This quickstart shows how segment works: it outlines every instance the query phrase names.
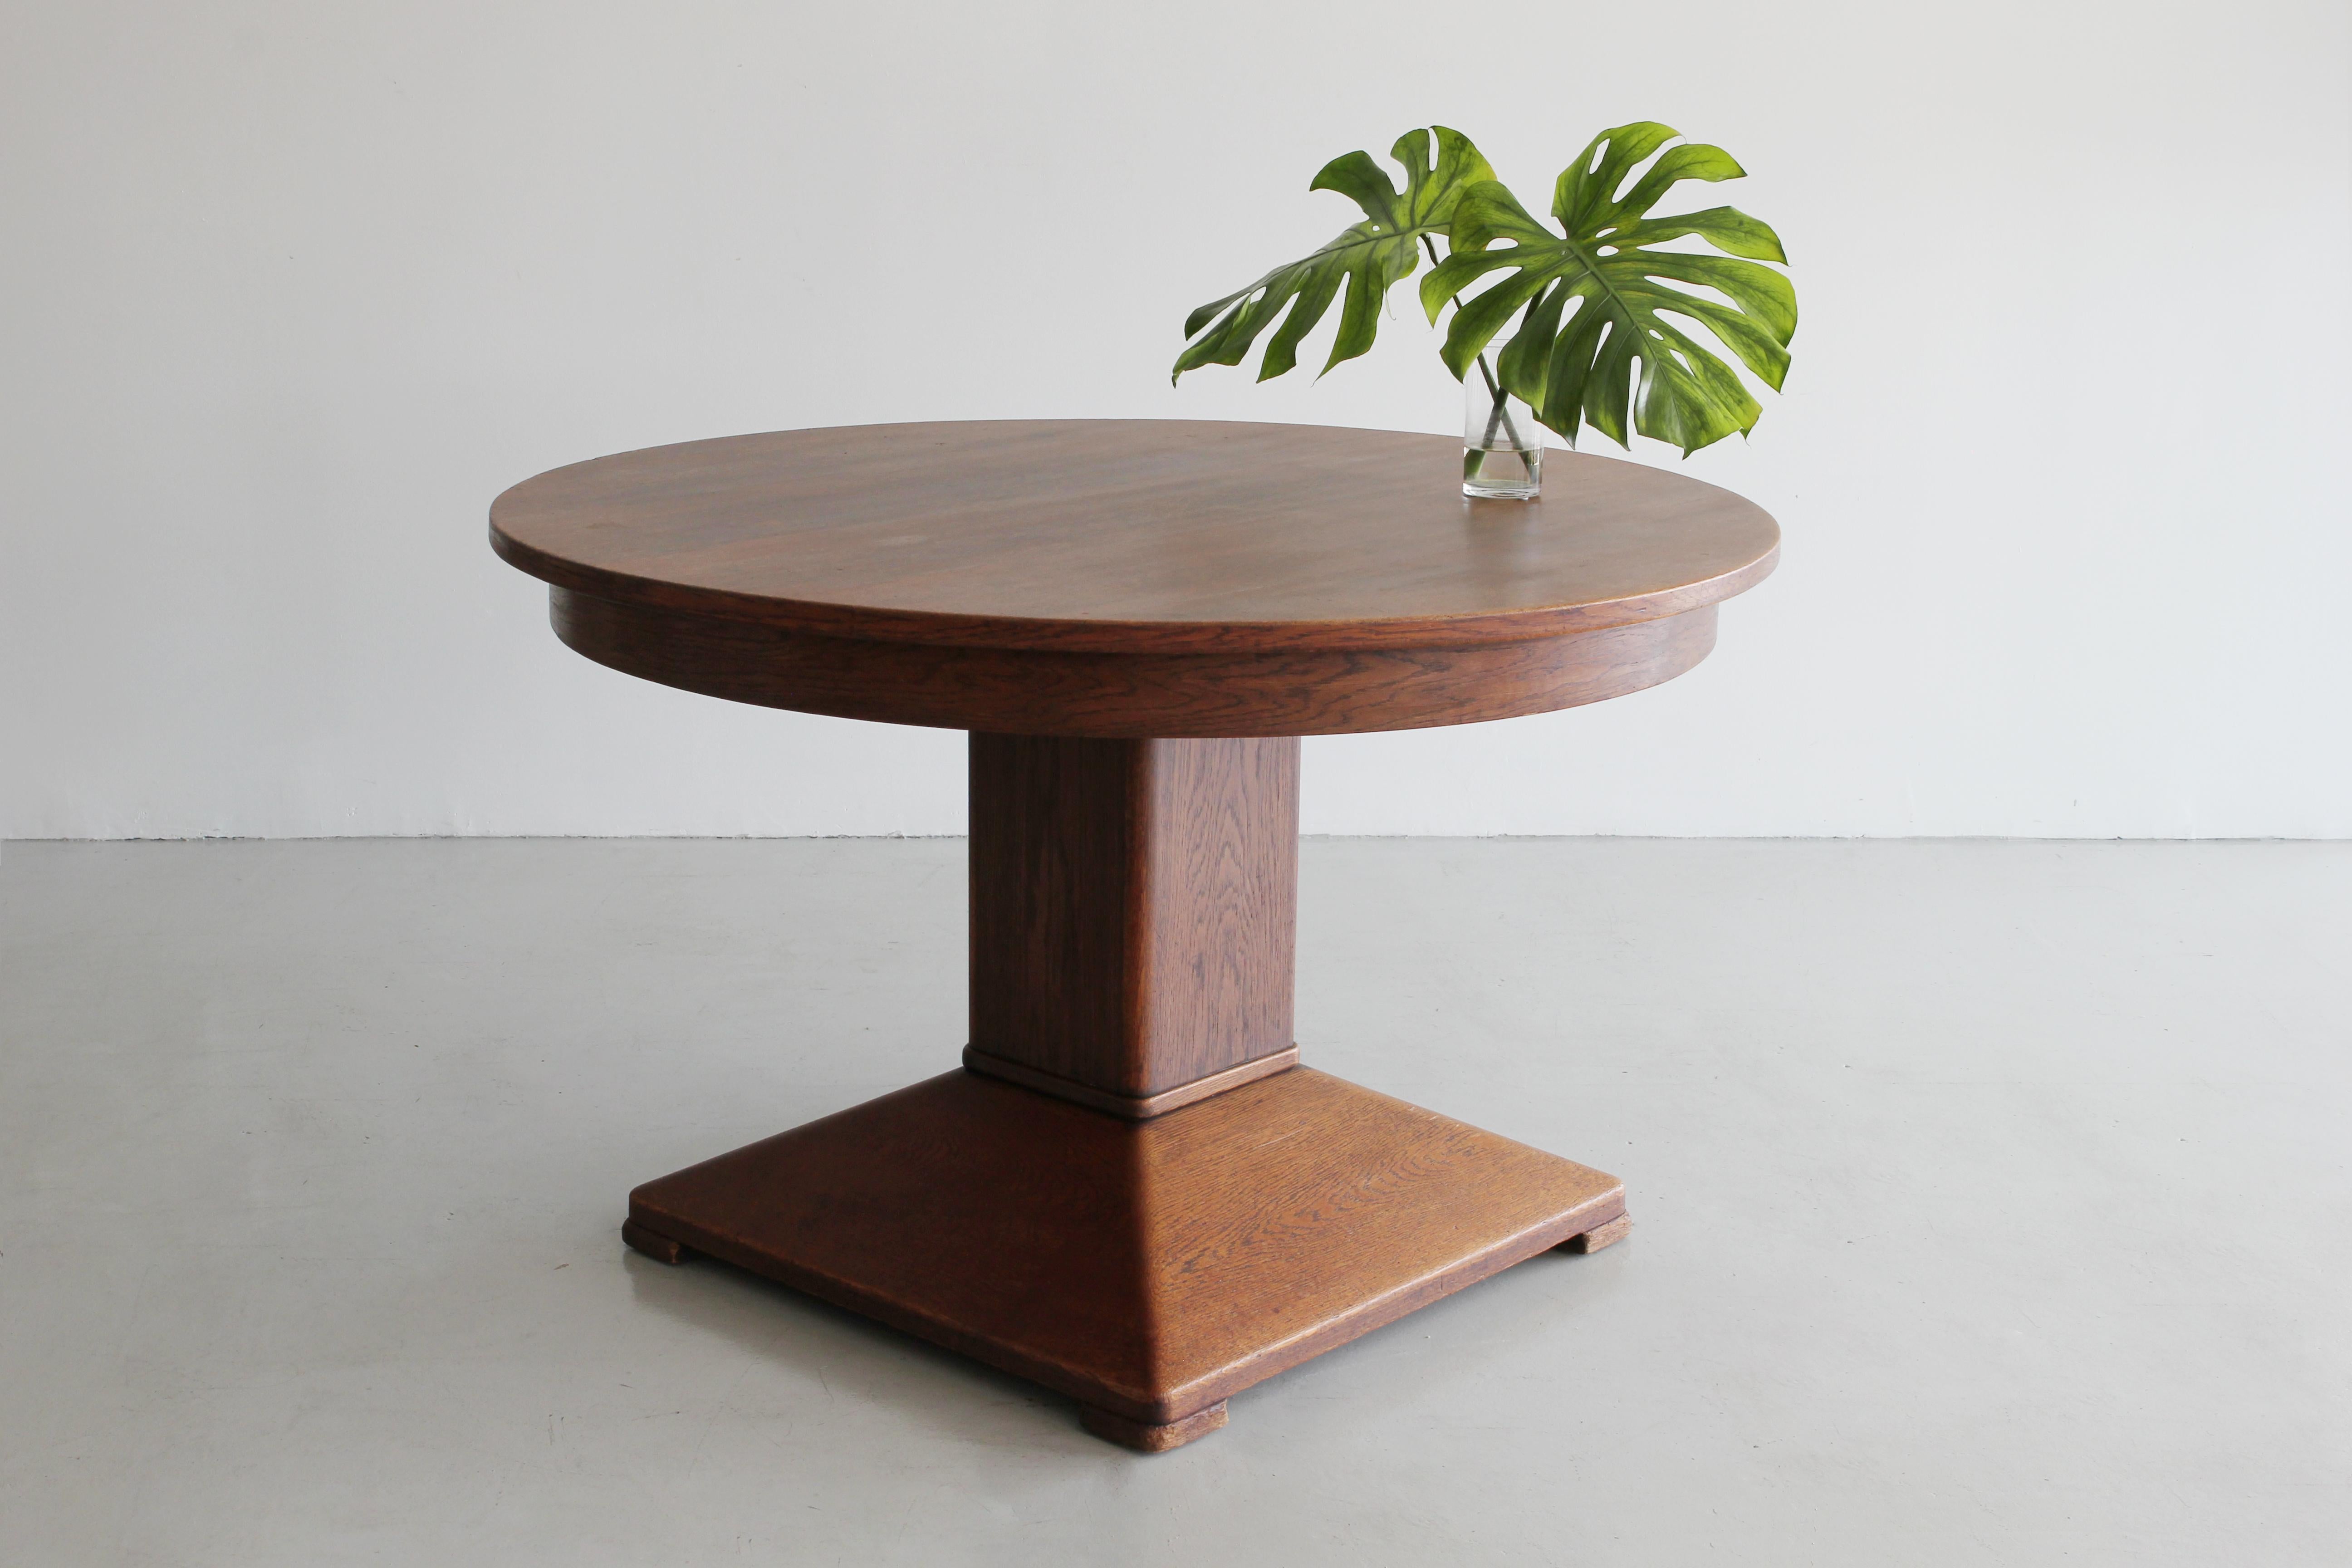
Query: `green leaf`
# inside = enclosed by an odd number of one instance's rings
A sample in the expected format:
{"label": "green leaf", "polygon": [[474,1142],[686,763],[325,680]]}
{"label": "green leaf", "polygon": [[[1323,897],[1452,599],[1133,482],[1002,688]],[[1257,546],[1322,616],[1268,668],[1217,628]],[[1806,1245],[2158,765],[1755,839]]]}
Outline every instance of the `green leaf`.
{"label": "green leaf", "polygon": [[1194,310],[1183,325],[1188,345],[1176,362],[1171,380],[1205,364],[1239,365],[1274,318],[1288,311],[1265,349],[1257,380],[1270,379],[1294,368],[1297,345],[1345,289],[1340,321],[1323,373],[1372,346],[1381,304],[1391,286],[1415,271],[1424,237],[1447,234],[1462,191],[1476,183],[1493,180],[1493,170],[1465,136],[1441,125],[1433,128],[1436,155],[1431,162],[1432,132],[1415,128],[1396,141],[1390,156],[1405,170],[1406,184],[1401,192],[1368,154],[1360,150],[1335,159],[1318,174],[1308,189],[1336,191],[1354,200],[1367,216],[1303,259],[1278,267],[1245,288]]}
{"label": "green leaf", "polygon": [[[1693,450],[1753,427],[1762,410],[1736,373],[1676,322],[1701,326],[1769,386],[1780,387],[1798,317],[1794,292],[1784,274],[1760,263],[1787,260],[1769,226],[1730,207],[1653,218],[1648,212],[1680,181],[1738,179],[1745,172],[1719,147],[1686,143],[1665,150],[1636,180],[1633,171],[1678,133],[1653,121],[1603,131],[1556,183],[1553,207],[1561,233],[1529,215],[1505,186],[1491,180],[1471,185],[1457,200],[1447,257],[1420,284],[1421,301],[1433,322],[1450,298],[1458,303],[1441,355],[1457,379],[1517,315],[1520,322],[1496,368],[1503,384],[1535,407],[1543,424],[1573,441],[1581,424],[1628,445],[1628,429]],[[1728,255],[1663,251],[1648,247],[1693,235]],[[1507,274],[1467,300],[1458,298],[1465,288],[1498,270]],[[1716,290],[1729,303],[1666,286],[1666,279]]]}

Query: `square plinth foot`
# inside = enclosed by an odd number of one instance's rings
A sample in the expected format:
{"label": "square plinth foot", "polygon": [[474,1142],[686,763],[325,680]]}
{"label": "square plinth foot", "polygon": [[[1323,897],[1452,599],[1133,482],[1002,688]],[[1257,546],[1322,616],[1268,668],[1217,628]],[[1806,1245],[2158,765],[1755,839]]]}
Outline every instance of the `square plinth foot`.
{"label": "square plinth foot", "polygon": [[1624,1238],[1633,1227],[1630,1215],[1621,1214],[1613,1219],[1573,1237],[1559,1245],[1559,1250],[1572,1253],[1590,1253],[1597,1251]]}
{"label": "square plinth foot", "polygon": [[1080,1424],[1087,1432],[1123,1447],[1147,1453],[1165,1452],[1195,1440],[1226,1426],[1228,1417],[1228,1403],[1221,1401],[1173,1422],[1159,1424],[1139,1422],[1093,1405],[1080,1405]]}
{"label": "square plinth foot", "polygon": [[952,1072],[646,1184],[631,1195],[629,1244],[665,1260],[697,1252],[739,1266],[1076,1397],[1090,1431],[1140,1448],[1171,1447],[1221,1425],[1227,1396],[1568,1239],[1602,1233],[1624,1211],[1622,1184],[1606,1174],[1301,1067],[1143,1121],[1125,1120],[974,1072]]}
{"label": "square plinth foot", "polygon": [[690,1250],[676,1240],[656,1232],[633,1219],[625,1220],[622,1228],[622,1237],[625,1245],[636,1252],[665,1264],[677,1265],[690,1255]]}

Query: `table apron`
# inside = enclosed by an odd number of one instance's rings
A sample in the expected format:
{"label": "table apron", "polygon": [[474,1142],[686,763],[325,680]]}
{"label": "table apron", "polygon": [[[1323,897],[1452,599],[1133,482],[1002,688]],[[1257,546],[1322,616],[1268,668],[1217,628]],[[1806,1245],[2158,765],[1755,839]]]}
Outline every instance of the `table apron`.
{"label": "table apron", "polygon": [[1402,730],[1526,716],[1599,701],[1656,685],[1696,666],[1714,647],[1717,615],[1713,605],[1669,616],[1536,640],[1454,647],[1150,655],[961,647],[831,637],[670,609],[610,601],[567,588],[551,589],[551,622],[563,642],[596,662],[662,684],[745,703],[877,721],[1019,734],[1139,738],[1266,737]]}

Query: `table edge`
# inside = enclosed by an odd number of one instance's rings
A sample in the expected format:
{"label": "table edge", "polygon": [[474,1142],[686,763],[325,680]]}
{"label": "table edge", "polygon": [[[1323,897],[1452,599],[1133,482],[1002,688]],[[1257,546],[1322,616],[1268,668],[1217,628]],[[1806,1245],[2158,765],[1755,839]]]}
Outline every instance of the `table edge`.
{"label": "table edge", "polygon": [[1333,651],[1462,647],[1545,639],[1683,614],[1736,596],[1768,578],[1780,563],[1780,534],[1777,520],[1748,498],[1684,474],[1668,477],[1720,492],[1751,510],[1770,531],[1770,543],[1752,560],[1708,578],[1620,598],[1447,615],[1308,620],[1181,620],[1064,619],[857,605],[699,587],[584,563],[549,552],[506,532],[499,515],[512,496],[549,475],[631,452],[564,464],[507,488],[489,508],[488,539],[494,552],[509,565],[551,585],[622,604],[850,640],[961,647],[1139,654]]}

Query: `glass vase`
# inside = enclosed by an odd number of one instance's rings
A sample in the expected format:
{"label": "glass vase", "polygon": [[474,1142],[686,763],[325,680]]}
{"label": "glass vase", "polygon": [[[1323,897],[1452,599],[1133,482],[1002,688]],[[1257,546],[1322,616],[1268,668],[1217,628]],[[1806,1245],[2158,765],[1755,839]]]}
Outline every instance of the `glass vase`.
{"label": "glass vase", "polygon": [[1503,391],[1492,378],[1493,354],[1483,355],[1465,377],[1465,443],[1463,490],[1466,496],[1480,499],[1532,500],[1540,492],[1543,432],[1528,403]]}

